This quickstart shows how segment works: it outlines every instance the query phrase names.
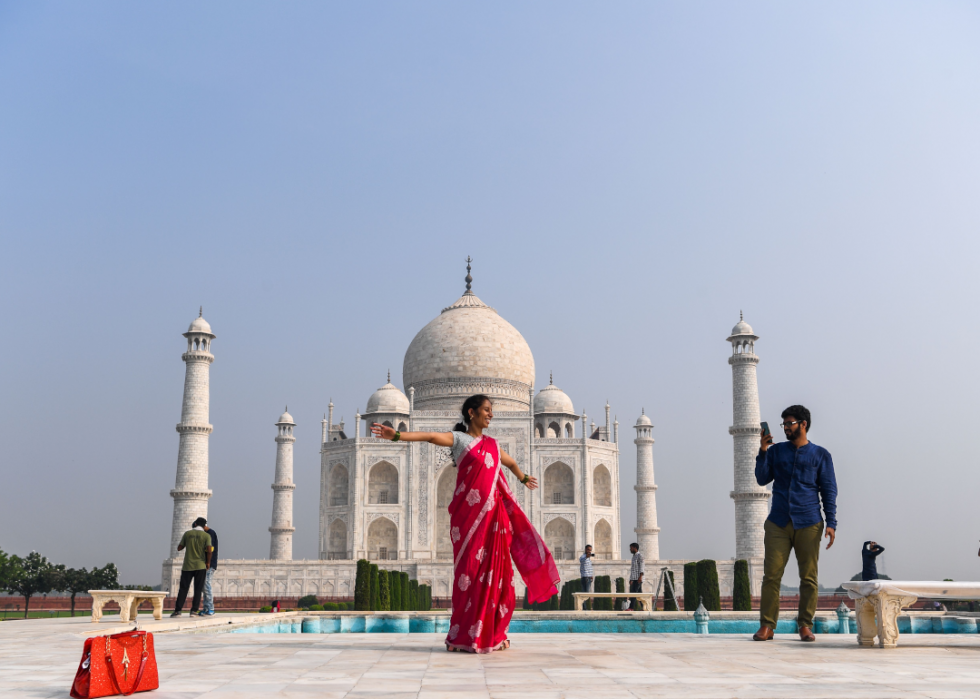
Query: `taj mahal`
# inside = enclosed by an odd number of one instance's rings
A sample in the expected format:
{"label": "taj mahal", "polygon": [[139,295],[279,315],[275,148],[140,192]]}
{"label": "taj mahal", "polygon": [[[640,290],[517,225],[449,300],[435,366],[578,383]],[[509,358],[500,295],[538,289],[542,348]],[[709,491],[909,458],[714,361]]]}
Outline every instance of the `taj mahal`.
{"label": "taj mahal", "polygon": [[[352,425],[334,421],[334,404],[329,401],[320,428],[320,478],[318,560],[293,560],[291,539],[296,528],[314,525],[293,520],[293,443],[303,435],[287,409],[275,422],[276,458],[273,475],[269,559],[255,560],[222,559],[212,582],[216,596],[250,597],[319,595],[325,599],[353,596],[356,559],[366,558],[430,585],[436,598],[449,598],[453,577],[448,507],[456,483],[450,450],[425,443],[390,442],[370,436],[370,423],[382,423],[403,431],[450,431],[459,420],[461,403],[470,395],[483,392],[493,400],[494,418],[488,433],[541,485],[537,491],[526,490],[505,470],[521,506],[545,539],[564,579],[578,578],[578,558],[587,543],[594,546],[596,575],[628,578],[629,560],[623,558],[623,524],[620,513],[620,427],[607,402],[599,425],[549,378],[547,384],[535,392],[536,370],[533,352],[519,331],[472,291],[471,267],[468,263],[465,292],[417,333],[404,354],[401,389],[389,380],[368,397],[364,413],[355,414]],[[162,590],[177,591],[182,558],[176,546],[194,518],[207,515],[209,497],[209,377],[215,335],[201,312],[184,334],[187,344],[182,357],[186,367],[179,443],[170,552],[163,564]],[[736,557],[748,560],[753,593],[758,595],[762,572],[762,525],[768,513],[769,491],[754,484],[754,456],[758,444],[759,414],[755,346],[758,337],[742,319],[729,335],[733,381],[734,486]],[[653,422],[642,412],[635,423],[637,521],[625,543],[637,541],[646,560],[647,587],[655,586],[661,569],[673,570],[676,586],[683,586],[683,559],[660,559],[653,452]],[[731,592],[734,559],[717,561],[723,596]],[[517,576],[517,593],[523,595],[523,585]]]}

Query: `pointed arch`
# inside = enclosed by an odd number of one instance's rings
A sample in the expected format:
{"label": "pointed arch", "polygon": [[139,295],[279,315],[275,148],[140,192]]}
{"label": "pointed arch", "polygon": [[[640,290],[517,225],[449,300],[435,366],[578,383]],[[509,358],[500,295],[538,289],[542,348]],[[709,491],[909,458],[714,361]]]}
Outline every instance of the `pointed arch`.
{"label": "pointed arch", "polygon": [[398,529],[396,524],[386,517],[379,517],[370,523],[367,534],[368,559],[373,560],[397,560],[398,554]]}
{"label": "pointed arch", "polygon": [[599,506],[612,507],[612,481],[610,473],[604,464],[597,465],[593,472],[593,504]]}
{"label": "pointed arch", "polygon": [[611,559],[613,550],[613,538],[612,527],[606,519],[602,518],[597,521],[594,530],[593,547],[598,559]]}
{"label": "pointed arch", "polygon": [[368,478],[368,504],[398,504],[398,472],[394,465],[387,461],[379,461],[370,468]]}
{"label": "pointed arch", "polygon": [[457,468],[443,468],[438,480],[436,496],[436,524],[435,528],[436,550],[436,559],[453,560],[453,546],[450,536],[450,515],[448,509],[454,495],[456,484]]}
{"label": "pointed arch", "polygon": [[544,537],[545,541],[555,560],[570,560],[574,558],[575,548],[575,535],[574,526],[567,520],[562,517],[557,517],[546,524]]}
{"label": "pointed arch", "polygon": [[330,506],[345,506],[349,504],[349,473],[347,467],[341,463],[337,463],[331,468],[328,481],[328,502]]}
{"label": "pointed arch", "polygon": [[328,531],[327,552],[327,558],[330,560],[344,560],[348,559],[348,546],[347,525],[342,519],[338,518],[331,523]]}
{"label": "pointed arch", "polygon": [[574,475],[572,469],[566,464],[559,461],[548,466],[544,474],[544,488],[542,494],[544,504],[574,504]]}

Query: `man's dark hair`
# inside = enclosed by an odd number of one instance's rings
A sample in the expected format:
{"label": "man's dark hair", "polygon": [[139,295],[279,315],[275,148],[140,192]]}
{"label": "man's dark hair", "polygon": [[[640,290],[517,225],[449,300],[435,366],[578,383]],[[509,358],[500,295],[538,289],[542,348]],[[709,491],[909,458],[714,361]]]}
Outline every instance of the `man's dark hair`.
{"label": "man's dark hair", "polygon": [[592,545],[587,544],[585,547],[586,548],[592,548]]}
{"label": "man's dark hair", "polygon": [[207,522],[206,518],[202,517],[198,517],[192,524],[192,528],[195,527],[202,526],[200,527],[206,526]]}
{"label": "man's dark hair", "polygon": [[638,551],[640,547],[636,542],[630,544],[630,548],[631,548],[635,547]]}
{"label": "man's dark hair", "polygon": [[808,433],[812,429],[812,424],[810,411],[802,405],[794,405],[787,408],[782,412],[781,417],[785,420],[786,418],[791,417],[797,420],[806,422],[806,429]]}

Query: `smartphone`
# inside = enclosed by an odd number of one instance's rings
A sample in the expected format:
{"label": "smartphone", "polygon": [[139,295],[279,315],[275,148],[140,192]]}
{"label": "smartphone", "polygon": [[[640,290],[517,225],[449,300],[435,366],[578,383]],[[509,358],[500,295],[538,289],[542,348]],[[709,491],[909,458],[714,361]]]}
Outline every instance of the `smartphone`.
{"label": "smartphone", "polygon": [[768,423],[764,421],[765,422],[761,422],[762,432],[763,430],[763,436],[768,436],[771,434],[770,429]]}

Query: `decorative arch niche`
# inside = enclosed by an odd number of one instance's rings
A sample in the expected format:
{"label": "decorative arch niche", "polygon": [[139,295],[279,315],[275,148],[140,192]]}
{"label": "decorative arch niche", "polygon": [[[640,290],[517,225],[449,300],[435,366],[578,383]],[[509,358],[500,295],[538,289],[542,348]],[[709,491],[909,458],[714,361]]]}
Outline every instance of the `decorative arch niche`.
{"label": "decorative arch niche", "polygon": [[328,559],[335,560],[344,560],[348,558],[347,551],[347,527],[345,522],[338,518],[331,523],[328,533]]}
{"label": "decorative arch niche", "polygon": [[594,505],[608,507],[612,507],[612,481],[610,472],[604,465],[600,464],[593,470],[593,497]]}
{"label": "decorative arch niche", "polygon": [[380,461],[370,468],[368,482],[368,504],[398,504],[398,473],[394,465],[386,461]]}
{"label": "decorative arch niche", "polygon": [[349,504],[349,473],[347,468],[343,464],[337,463],[331,468],[328,483],[328,501],[330,506],[345,506]]}
{"label": "decorative arch niche", "polygon": [[604,519],[600,519],[596,523],[594,530],[594,536],[593,545],[595,553],[602,559],[612,559],[613,535],[612,528],[608,521]]}
{"label": "decorative arch niche", "polygon": [[567,520],[561,517],[557,517],[546,524],[544,536],[547,545],[555,560],[570,560],[574,558],[575,548],[575,535],[574,526]]}
{"label": "decorative arch niche", "polygon": [[544,476],[544,487],[542,495],[545,504],[574,504],[574,473],[568,465],[562,462],[554,462],[546,468]]}
{"label": "decorative arch niche", "polygon": [[379,517],[370,523],[367,536],[368,558],[372,560],[397,560],[398,544],[398,532],[397,525],[386,517]]}
{"label": "decorative arch niche", "polygon": [[448,510],[449,505],[453,498],[457,472],[456,468],[445,468],[441,470],[437,486],[436,501],[436,529],[435,533],[436,545],[436,559],[453,560],[453,546],[450,536],[450,516]]}

